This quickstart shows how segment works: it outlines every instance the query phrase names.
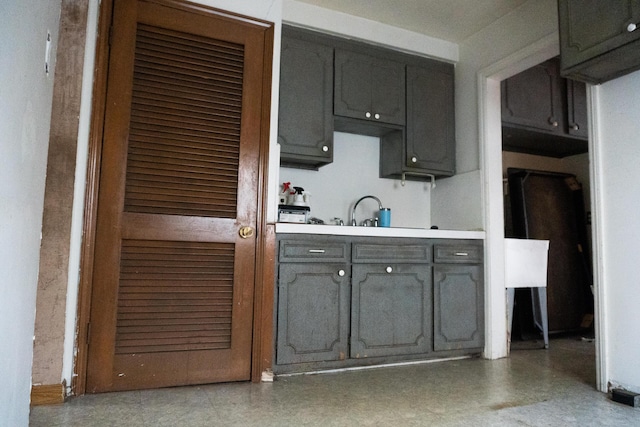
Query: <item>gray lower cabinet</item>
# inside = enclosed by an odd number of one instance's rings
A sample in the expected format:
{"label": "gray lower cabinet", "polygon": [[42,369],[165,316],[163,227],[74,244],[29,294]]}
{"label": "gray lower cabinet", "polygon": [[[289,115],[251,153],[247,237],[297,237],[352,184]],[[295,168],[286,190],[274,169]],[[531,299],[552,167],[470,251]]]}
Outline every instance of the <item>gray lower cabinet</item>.
{"label": "gray lower cabinet", "polygon": [[320,236],[303,240],[280,240],[279,245],[279,262],[277,288],[277,330],[276,363],[281,364],[342,360],[346,358],[348,353],[350,302],[350,285],[349,244],[342,240]]}
{"label": "gray lower cabinet", "polygon": [[347,265],[343,264],[295,263],[286,263],[279,266],[278,295],[278,303],[277,364],[283,364],[339,360],[344,360],[348,354],[349,324],[349,277]]}
{"label": "gray lower cabinet", "polygon": [[311,369],[334,368],[429,357],[439,354],[447,356],[481,352],[484,342],[483,254],[481,241],[440,239],[381,238],[342,236],[294,235],[286,234],[278,237],[279,250],[276,306],[276,352],[274,372],[300,372]]}
{"label": "gray lower cabinet", "polygon": [[417,264],[386,264],[357,264],[353,266],[351,320],[351,358],[427,353],[431,351],[431,283],[430,266]]}
{"label": "gray lower cabinet", "polygon": [[482,246],[466,243],[434,244],[433,298],[434,302],[434,334],[433,343],[435,351],[456,350],[476,348],[481,348],[484,344],[484,294],[482,256]]}

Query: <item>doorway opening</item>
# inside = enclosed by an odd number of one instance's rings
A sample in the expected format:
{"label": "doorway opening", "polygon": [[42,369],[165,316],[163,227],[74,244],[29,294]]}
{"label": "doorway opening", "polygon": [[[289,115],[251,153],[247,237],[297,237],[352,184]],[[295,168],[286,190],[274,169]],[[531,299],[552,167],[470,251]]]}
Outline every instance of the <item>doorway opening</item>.
{"label": "doorway opening", "polygon": [[[503,162],[501,106],[501,82],[532,67],[558,55],[559,51],[558,34],[552,34],[489,67],[478,72],[479,116],[481,157],[485,186],[484,190],[485,204],[485,224],[487,232],[487,269],[486,278],[489,285],[487,297],[490,316],[487,320],[489,325],[486,353],[489,358],[505,357],[508,353],[506,323],[502,307],[506,307],[504,273],[505,269],[504,248],[505,227],[504,208],[504,190],[503,171],[510,156],[504,156],[508,159]],[[599,269],[597,254],[593,257],[594,287],[594,311],[595,341],[596,389],[606,391],[606,382],[603,377],[604,358],[601,339],[602,323],[598,315],[601,311],[598,285]],[[589,153],[585,155],[587,173],[586,178],[588,184],[591,188],[588,194],[597,194],[597,189],[592,187],[598,183],[593,179],[594,161],[592,150],[594,134],[592,120],[592,98],[598,94],[591,88],[587,88],[587,104],[589,119]],[[593,241],[598,241],[598,227],[593,228]],[[590,204],[597,207],[597,199]],[[598,250],[594,244],[593,249]]]}

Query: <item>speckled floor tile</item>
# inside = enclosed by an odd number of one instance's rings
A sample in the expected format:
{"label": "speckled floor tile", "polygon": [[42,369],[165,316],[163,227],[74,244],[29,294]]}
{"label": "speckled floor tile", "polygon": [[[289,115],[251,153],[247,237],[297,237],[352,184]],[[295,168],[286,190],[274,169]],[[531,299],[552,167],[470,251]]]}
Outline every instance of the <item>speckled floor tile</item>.
{"label": "speckled floor tile", "polygon": [[281,376],[273,383],[235,383],[93,395],[71,398],[65,405],[31,408],[30,426],[258,426],[264,427],[313,426],[528,426],[640,426],[640,410],[612,402],[607,395],[595,390],[595,352],[593,343],[573,338],[558,338],[551,340],[551,349],[513,349],[509,358],[492,361],[472,359],[316,375]]}

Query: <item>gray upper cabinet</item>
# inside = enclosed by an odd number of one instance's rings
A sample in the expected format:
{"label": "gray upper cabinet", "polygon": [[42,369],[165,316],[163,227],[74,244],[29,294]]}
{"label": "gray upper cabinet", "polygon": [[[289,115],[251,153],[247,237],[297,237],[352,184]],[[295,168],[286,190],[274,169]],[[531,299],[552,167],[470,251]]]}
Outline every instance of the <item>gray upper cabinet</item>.
{"label": "gray upper cabinet", "polygon": [[598,0],[558,0],[561,64],[562,75],[573,79],[596,84],[601,83],[631,72],[640,68],[640,17],[640,0],[617,0],[613,2]]}
{"label": "gray upper cabinet", "polygon": [[501,83],[503,139],[503,150],[555,157],[563,157],[587,152],[588,148],[587,138],[588,134],[586,95],[585,83],[562,78],[559,73],[559,59],[553,58],[505,80]]}
{"label": "gray upper cabinet", "polygon": [[407,179],[424,179],[424,174],[432,174],[438,176],[451,176],[455,174],[455,147],[454,70],[453,65],[425,60],[426,66],[407,65],[406,73],[407,95],[407,120],[405,134],[401,131],[389,132],[381,137],[381,176],[388,178],[401,178],[404,173]]}
{"label": "gray upper cabinet", "polygon": [[312,169],[316,169],[333,161],[333,132],[338,131],[380,137],[381,162],[380,178],[426,180],[425,175],[450,176],[455,174],[454,66],[447,63],[350,40],[285,26],[283,30],[281,63],[278,141],[281,147],[281,166]]}
{"label": "gray upper cabinet", "polygon": [[582,82],[568,79],[566,81],[567,117],[567,125],[569,134],[576,137],[586,139],[588,138],[588,112],[587,105],[586,84]]}
{"label": "gray upper cabinet", "polygon": [[363,53],[359,53],[348,50],[336,49],[335,58],[334,114],[338,116],[369,121],[376,123],[405,125],[405,73],[404,64]]}
{"label": "gray upper cabinet", "polygon": [[292,36],[283,36],[281,58],[278,141],[281,148],[281,166],[316,169],[320,166],[333,162],[333,105],[332,101],[333,85],[333,47],[294,37],[296,33],[289,31]]}
{"label": "gray upper cabinet", "polygon": [[502,122],[515,125],[523,126],[547,133],[561,134],[565,126],[563,114],[560,80],[558,67],[556,61],[546,61],[503,81],[501,85],[502,107]]}

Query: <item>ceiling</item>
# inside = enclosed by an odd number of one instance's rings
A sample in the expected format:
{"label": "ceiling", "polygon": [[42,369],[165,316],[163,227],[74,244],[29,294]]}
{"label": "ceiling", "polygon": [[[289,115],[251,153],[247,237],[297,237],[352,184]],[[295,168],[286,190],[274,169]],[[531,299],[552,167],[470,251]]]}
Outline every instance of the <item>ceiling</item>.
{"label": "ceiling", "polygon": [[459,43],[526,2],[527,0],[381,0],[298,0],[298,1],[356,16],[456,43]]}

